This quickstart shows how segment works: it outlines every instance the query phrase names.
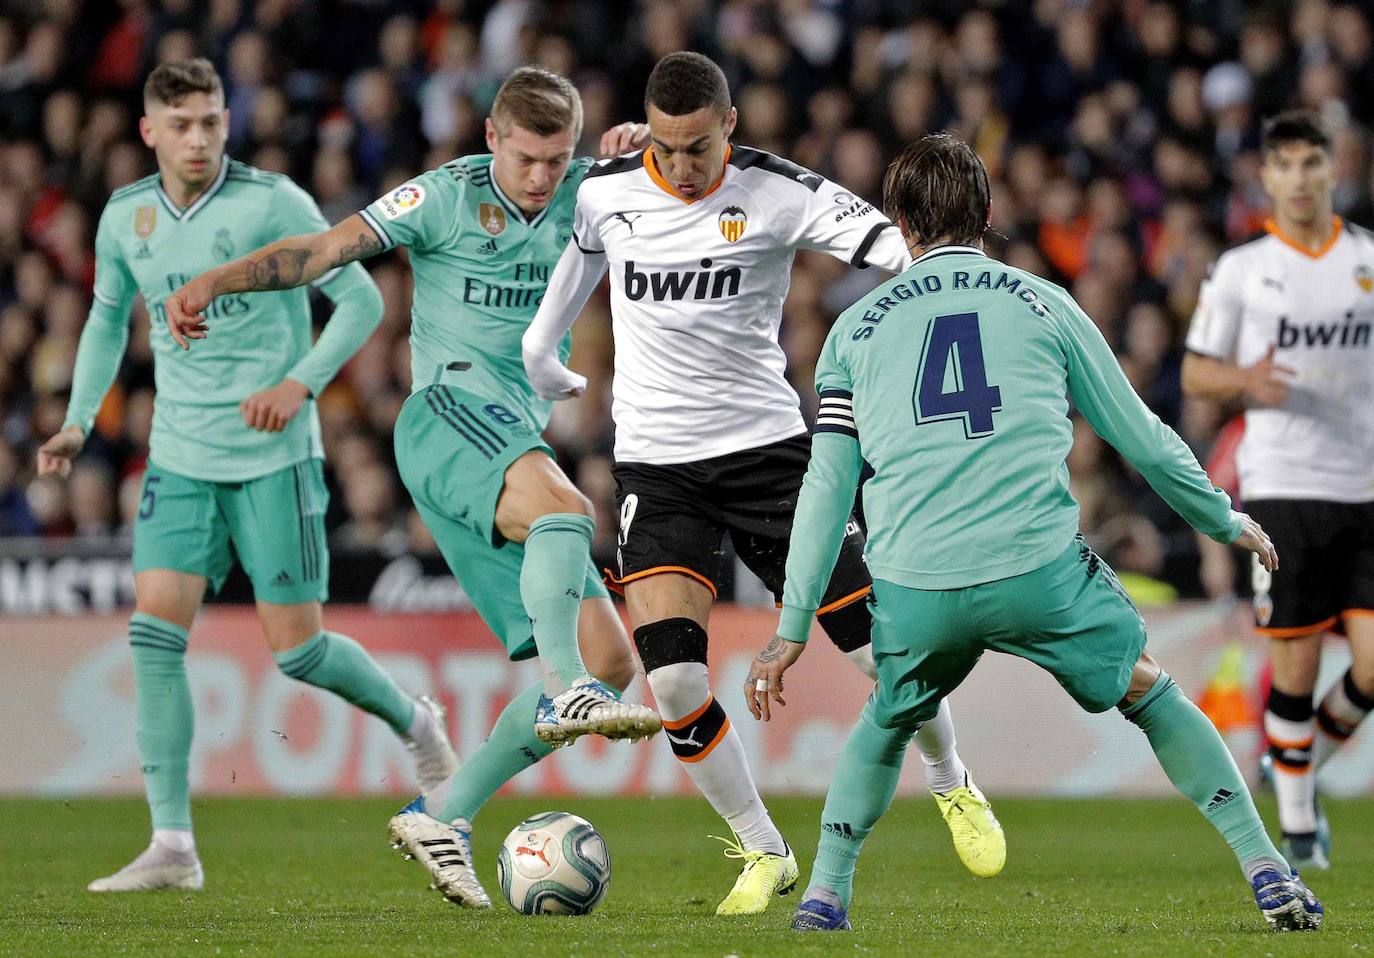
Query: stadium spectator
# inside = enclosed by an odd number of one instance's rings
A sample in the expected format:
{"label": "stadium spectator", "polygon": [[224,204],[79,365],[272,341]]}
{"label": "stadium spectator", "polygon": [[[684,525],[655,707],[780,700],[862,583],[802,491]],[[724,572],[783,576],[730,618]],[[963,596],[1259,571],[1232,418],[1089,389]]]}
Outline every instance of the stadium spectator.
{"label": "stadium spectator", "polygon": [[[1088,302],[1141,394],[1205,456],[1221,424],[1178,394],[1178,342],[1206,267],[1221,249],[1256,232],[1269,210],[1258,180],[1258,126],[1263,117],[1291,104],[1318,108],[1336,135],[1335,212],[1354,222],[1373,226],[1374,24],[1368,4],[1309,0],[1244,13],[1237,4],[1007,2],[943,4],[640,0],[632,5],[601,0],[282,3],[268,0],[69,2],[10,4],[0,16],[0,437],[17,463],[4,495],[31,487],[35,527],[46,535],[74,528],[62,498],[30,483],[35,438],[63,416],[72,345],[89,302],[93,219],[112,190],[151,172],[135,131],[140,80],[157,61],[204,54],[228,76],[234,155],[308,183],[331,222],[338,222],[411,172],[481,148],[481,119],[500,80],[516,63],[532,61],[566,71],[582,89],[588,132],[641,116],[643,82],[657,57],[683,47],[718,55],[740,99],[743,143],[776,151],[876,199],[877,177],[900,144],[930,130],[949,129],[974,142],[992,175],[994,251],[1016,265],[1053,277]],[[362,435],[390,471],[390,422],[409,387],[404,337],[410,284],[405,257],[395,254],[373,265],[388,313],[372,344],[321,398],[336,526],[348,521],[349,487],[369,473],[340,467],[339,435]],[[878,277],[802,253],[782,325],[790,377],[810,412],[814,347],[840,310],[868,290]],[[594,375],[590,393],[554,416],[552,440],[573,474],[599,484],[598,459],[609,447],[609,320],[600,301],[579,324],[575,364]],[[137,313],[134,340],[89,449],[114,500],[146,454],[148,318]],[[1125,524],[1149,523],[1172,571],[1197,568],[1192,539],[1106,448],[1093,461]],[[388,525],[404,528],[408,507],[398,495]],[[1201,584],[1189,576],[1175,584],[1197,593]],[[1104,542],[1107,560],[1130,566]]]}

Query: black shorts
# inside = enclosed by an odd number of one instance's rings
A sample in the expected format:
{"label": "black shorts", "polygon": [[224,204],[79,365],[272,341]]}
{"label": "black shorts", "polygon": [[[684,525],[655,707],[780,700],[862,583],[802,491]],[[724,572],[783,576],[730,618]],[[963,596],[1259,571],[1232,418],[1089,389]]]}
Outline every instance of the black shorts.
{"label": "black shorts", "polygon": [[1258,632],[1277,638],[1295,638],[1336,629],[1348,615],[1374,615],[1374,502],[1352,504],[1318,500],[1245,500],[1246,509],[1272,539],[1279,555],[1279,569],[1270,574],[1255,560],[1253,578],[1255,619]]}
{"label": "black shorts", "polygon": [[[781,601],[787,552],[798,495],[810,458],[810,436],[803,435],[757,448],[700,461],[666,465],[617,462],[612,468],[620,510],[619,575],[610,578],[613,587],[664,572],[678,572],[699,580],[715,594],[721,571],[723,537],[727,532],[740,559]],[[851,517],[835,570],[820,611],[837,609],[871,592],[871,580],[863,556],[864,541],[858,522]]]}

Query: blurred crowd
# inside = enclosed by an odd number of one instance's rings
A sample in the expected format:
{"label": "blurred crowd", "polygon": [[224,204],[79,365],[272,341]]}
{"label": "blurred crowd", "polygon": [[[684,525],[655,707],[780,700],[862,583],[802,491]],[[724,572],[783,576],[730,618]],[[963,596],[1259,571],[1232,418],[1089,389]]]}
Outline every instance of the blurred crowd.
{"label": "blurred crowd", "polygon": [[[410,175],[465,153],[483,152],[482,121],[500,80],[515,66],[533,62],[575,79],[586,105],[583,152],[592,152],[603,128],[642,116],[644,81],[658,57],[681,48],[705,51],[725,67],[740,115],[736,141],[781,154],[876,202],[885,165],[900,144],[927,131],[951,130],[973,143],[992,173],[996,255],[1064,284],[1101,328],[1142,397],[1205,458],[1228,411],[1182,399],[1179,377],[1181,343],[1207,267],[1221,250],[1258,230],[1267,212],[1258,177],[1260,119],[1293,104],[1318,109],[1335,132],[1337,213],[1374,226],[1370,138],[1374,113],[1374,5],[1316,0],[1264,4],[1239,0],[639,0],[437,0],[423,3],[392,0],[7,0],[0,18],[0,535],[105,536],[129,529],[153,410],[148,317],[138,306],[128,355],[85,454],[67,483],[34,478],[33,452],[63,421],[75,350],[91,295],[94,225],[110,191],[152,171],[152,157],[136,136],[142,79],[160,61],[205,54],[222,71],[231,115],[230,155],[295,177],[335,223]],[[369,263],[387,303],[383,326],[320,399],[333,499],[329,520],[335,544],[398,552],[432,549],[395,473],[389,432],[409,387],[406,345],[411,278],[402,252]],[[1087,535],[1119,569],[1197,589],[1198,554],[1193,535],[1092,430],[1080,424],[1070,465]],[[606,299],[600,293],[577,326],[573,363],[595,386],[585,398],[558,406],[550,437],[573,477],[600,506],[597,551],[609,561],[615,537],[609,400],[612,347]],[[810,411],[814,358],[835,315],[881,278],[817,254],[801,253],[781,329],[791,378]]]}

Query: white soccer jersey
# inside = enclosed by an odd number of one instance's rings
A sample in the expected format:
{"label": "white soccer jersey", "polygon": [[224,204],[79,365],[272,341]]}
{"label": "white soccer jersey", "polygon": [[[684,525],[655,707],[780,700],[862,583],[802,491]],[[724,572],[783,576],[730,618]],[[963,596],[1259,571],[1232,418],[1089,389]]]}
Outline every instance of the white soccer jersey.
{"label": "white soccer jersey", "polygon": [[613,414],[616,425],[615,457],[618,461],[666,464],[703,460],[779,441],[805,432],[797,395],[784,377],[785,358],[777,337],[795,250],[818,249],[859,266],[871,264],[896,273],[910,260],[899,232],[875,207],[821,176],[765,152],[735,145],[729,152],[722,179],[697,201],[686,201],[673,192],[653,164],[652,149],[600,163],[586,174],[577,196],[573,239],[586,254],[605,254],[609,270],[615,347]]}
{"label": "white soccer jersey", "polygon": [[1374,500],[1374,349],[1370,344],[1374,322],[1374,233],[1336,219],[1332,239],[1319,251],[1312,253],[1286,238],[1271,219],[1264,235],[1222,254],[1203,286],[1186,343],[1189,351],[1246,367],[1261,360],[1271,345],[1276,347],[1273,361],[1297,370],[1282,408],[1247,408],[1245,433],[1237,454],[1242,499],[1314,499],[1343,502]]}

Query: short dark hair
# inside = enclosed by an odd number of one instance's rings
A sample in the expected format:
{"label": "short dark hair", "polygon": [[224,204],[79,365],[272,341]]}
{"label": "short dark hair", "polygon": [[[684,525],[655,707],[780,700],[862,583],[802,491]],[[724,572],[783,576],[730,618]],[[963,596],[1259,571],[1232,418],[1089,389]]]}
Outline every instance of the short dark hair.
{"label": "short dark hair", "polygon": [[646,112],[651,105],[671,116],[682,116],[708,107],[718,110],[723,116],[731,107],[731,97],[724,73],[716,63],[704,55],[688,51],[680,51],[666,56],[658,61],[647,82],[645,97]]}
{"label": "short dark hair", "polygon": [[886,172],[883,185],[883,200],[888,216],[902,225],[909,236],[922,246],[943,238],[954,244],[970,244],[980,241],[989,228],[990,188],[987,172],[980,158],[967,143],[949,134],[925,135],[903,148]]}
{"label": "short dark hair", "polygon": [[1330,153],[1332,149],[1332,138],[1320,117],[1313,111],[1302,109],[1295,109],[1282,112],[1265,120],[1262,127],[1261,156],[1266,157],[1281,145],[1296,142],[1304,142]]}
{"label": "short dark hair", "polygon": [[179,61],[171,61],[161,64],[151,72],[145,83],[143,93],[145,104],[154,103],[169,106],[177,106],[185,96],[194,93],[202,93],[223,96],[223,88],[220,78],[209,60],[203,57]]}
{"label": "short dark hair", "polygon": [[534,67],[523,67],[514,71],[500,87],[493,102],[491,116],[499,134],[506,135],[512,122],[540,136],[550,136],[570,129],[574,139],[580,138],[583,124],[583,109],[579,93],[571,82],[555,73]]}

